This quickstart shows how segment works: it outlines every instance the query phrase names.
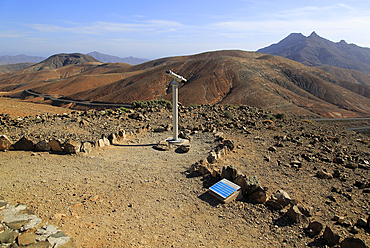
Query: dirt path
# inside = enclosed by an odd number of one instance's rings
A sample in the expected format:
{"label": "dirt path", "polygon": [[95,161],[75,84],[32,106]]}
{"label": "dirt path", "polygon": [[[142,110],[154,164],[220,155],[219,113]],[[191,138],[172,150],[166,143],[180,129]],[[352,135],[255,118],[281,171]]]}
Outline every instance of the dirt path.
{"label": "dirt path", "polygon": [[212,133],[195,134],[191,142],[192,148],[189,153],[177,153],[173,150],[165,152],[154,150],[151,145],[170,135],[170,133],[149,133],[120,146],[114,146],[98,149],[88,156],[64,155],[12,151],[1,154],[1,177],[3,182],[1,188],[5,198],[11,201],[24,203],[34,209],[39,216],[49,221],[75,240],[78,246],[85,247],[238,247],[280,246],[290,242],[299,244],[300,231],[296,226],[274,227],[273,222],[280,215],[269,210],[263,205],[257,205],[239,201],[225,205],[208,195],[202,177],[189,177],[184,173],[191,164],[205,157],[214,144]]}

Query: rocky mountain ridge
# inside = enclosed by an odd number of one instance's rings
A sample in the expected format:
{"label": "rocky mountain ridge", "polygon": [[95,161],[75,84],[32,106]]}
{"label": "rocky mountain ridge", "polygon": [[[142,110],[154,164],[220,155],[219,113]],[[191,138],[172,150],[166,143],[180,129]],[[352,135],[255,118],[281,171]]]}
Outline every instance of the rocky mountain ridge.
{"label": "rocky mountain ridge", "polygon": [[87,53],[87,54],[104,63],[126,63],[131,65],[135,65],[143,63],[149,61],[146,59],[136,58],[132,56],[121,58],[116,56],[104,54],[95,51],[93,52]]}
{"label": "rocky mountain ridge", "polygon": [[0,65],[14,64],[21,63],[36,63],[40,62],[45,59],[45,57],[37,56],[29,56],[22,54],[21,55],[11,56],[10,55],[0,56]]}
{"label": "rocky mountain ridge", "polygon": [[299,33],[292,33],[279,42],[258,50],[258,52],[285,57],[310,66],[332,66],[347,69],[353,69],[361,72],[367,75],[370,75],[370,48],[362,47],[353,44],[349,44],[342,40],[336,43],[321,37],[314,31],[307,37]]}

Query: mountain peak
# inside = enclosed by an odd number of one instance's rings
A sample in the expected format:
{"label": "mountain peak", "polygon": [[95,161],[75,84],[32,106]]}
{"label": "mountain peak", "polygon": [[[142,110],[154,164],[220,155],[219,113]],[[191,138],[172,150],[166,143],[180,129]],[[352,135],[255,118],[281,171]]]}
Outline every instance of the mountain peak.
{"label": "mountain peak", "polygon": [[296,44],[302,41],[307,38],[302,34],[300,33],[292,33],[290,34],[282,40],[276,44],[273,44],[269,46],[258,50],[257,52],[265,53],[275,55],[273,51],[278,50],[279,50],[284,47],[288,47],[292,45]]}
{"label": "mountain peak", "polygon": [[79,53],[74,53],[70,54],[64,53],[59,53],[61,54],[57,54],[53,55],[39,63],[29,68],[32,71],[37,71],[45,69],[55,69],[63,67],[69,65],[76,65],[88,63],[93,62],[95,62],[102,63],[91,56]]}
{"label": "mountain peak", "polygon": [[370,76],[370,49],[357,46],[349,45],[343,40],[337,43],[331,41],[319,36],[314,30],[310,35],[310,36],[298,39],[294,39],[291,37],[300,37],[294,33],[285,38],[278,43],[258,50],[258,52],[285,57],[310,66],[323,66],[327,65],[347,69],[354,69]]}
{"label": "mountain peak", "polygon": [[319,37],[315,31],[313,31],[310,35],[309,37]]}

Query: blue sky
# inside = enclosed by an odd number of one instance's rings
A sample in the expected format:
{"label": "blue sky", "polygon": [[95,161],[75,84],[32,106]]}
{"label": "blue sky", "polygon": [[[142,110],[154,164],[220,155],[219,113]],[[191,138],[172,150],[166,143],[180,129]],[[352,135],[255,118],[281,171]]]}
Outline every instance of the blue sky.
{"label": "blue sky", "polygon": [[94,51],[121,57],[131,56],[150,59],[172,56],[195,54],[207,51],[234,49],[253,51],[279,41],[294,31],[307,36],[314,30],[320,36],[336,42],[343,40],[365,47],[370,47],[370,5],[368,0],[320,0],[301,1],[293,0],[189,0],[185,1],[171,0],[153,1],[132,0],[128,1],[98,0],[83,1],[75,0],[52,1],[36,0],[0,0],[0,56],[24,54],[48,57],[53,54],[64,52],[68,53],[77,52],[86,53]]}

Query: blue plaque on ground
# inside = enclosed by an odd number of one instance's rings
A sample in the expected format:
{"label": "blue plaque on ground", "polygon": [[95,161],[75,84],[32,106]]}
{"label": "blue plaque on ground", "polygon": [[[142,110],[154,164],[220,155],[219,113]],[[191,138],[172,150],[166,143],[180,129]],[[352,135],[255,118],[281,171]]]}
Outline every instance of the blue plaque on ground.
{"label": "blue plaque on ground", "polygon": [[231,201],[236,199],[239,194],[241,194],[241,187],[238,185],[233,183],[226,179],[222,179],[222,180],[215,184],[209,188],[211,194],[225,203],[231,202]]}

